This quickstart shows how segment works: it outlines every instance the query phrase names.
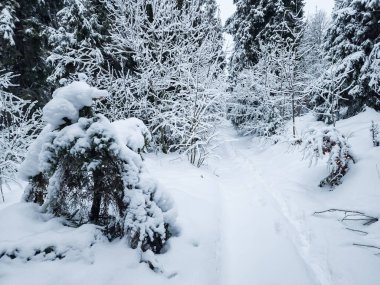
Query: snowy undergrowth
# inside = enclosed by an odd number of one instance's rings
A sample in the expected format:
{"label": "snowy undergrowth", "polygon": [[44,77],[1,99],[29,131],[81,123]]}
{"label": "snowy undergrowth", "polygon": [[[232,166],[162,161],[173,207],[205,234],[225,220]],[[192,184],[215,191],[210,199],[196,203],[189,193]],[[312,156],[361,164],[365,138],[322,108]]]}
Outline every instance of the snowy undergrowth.
{"label": "snowy undergrowth", "polygon": [[[181,228],[180,235],[168,240],[170,250],[156,257],[165,272],[161,274],[155,273],[142,263],[137,253],[129,248],[125,242],[117,240],[110,243],[98,237],[96,227],[86,225],[76,229],[64,226],[60,220],[40,213],[37,206],[18,202],[22,189],[15,186],[11,192],[6,192],[6,204],[0,204],[0,249],[17,249],[20,256],[33,255],[31,260],[6,256],[0,257],[0,284],[128,284],[225,285],[278,284],[307,285],[311,284],[334,285],[377,285],[380,281],[380,257],[376,255],[380,250],[353,245],[358,244],[380,246],[380,222],[364,226],[361,221],[341,222],[342,216],[338,212],[314,216],[315,212],[335,208],[363,212],[369,216],[380,217],[379,203],[380,193],[379,185],[380,149],[373,147],[370,131],[371,121],[380,122],[380,115],[370,109],[354,117],[337,123],[337,129],[348,138],[356,162],[344,177],[343,182],[332,191],[318,187],[320,180],[328,175],[327,157],[318,161],[317,165],[308,168],[308,162],[302,159],[302,153],[299,146],[283,142],[272,145],[263,143],[255,139],[238,137],[230,126],[223,126],[220,130],[219,159],[210,160],[208,164],[199,169],[173,155],[147,155],[144,162],[163,188],[172,195],[178,210],[178,223]],[[308,128],[324,128],[325,124],[315,121],[310,115],[297,120],[297,129],[300,134]],[[44,252],[49,245],[55,249],[49,253]]]}

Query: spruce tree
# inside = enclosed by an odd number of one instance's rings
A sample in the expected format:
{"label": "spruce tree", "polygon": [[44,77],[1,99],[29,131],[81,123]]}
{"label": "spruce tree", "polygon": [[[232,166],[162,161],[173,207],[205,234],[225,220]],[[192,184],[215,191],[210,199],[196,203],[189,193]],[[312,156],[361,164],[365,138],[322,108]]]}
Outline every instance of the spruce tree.
{"label": "spruce tree", "polygon": [[49,28],[49,42],[52,50],[47,60],[53,66],[53,71],[48,80],[55,85],[62,78],[69,78],[78,73],[84,73],[88,76],[90,80],[94,80],[102,67],[106,66],[107,59],[104,50],[104,45],[109,37],[108,33],[110,24],[104,2],[97,0],[64,0],[64,6],[57,14],[57,25]]}
{"label": "spruce tree", "polygon": [[93,100],[107,96],[107,92],[101,91],[82,82],[73,82],[55,91],[52,99],[43,109],[43,118],[47,124],[39,136],[30,147],[28,154],[20,169],[21,174],[29,183],[24,195],[26,201],[40,204],[44,210],[57,216],[65,218],[70,225],[75,226],[90,223],[101,226],[104,233],[108,238],[126,237],[131,247],[155,253],[159,253],[172,233],[173,220],[171,200],[160,192],[155,183],[144,168],[141,156],[137,151],[142,149],[149,140],[150,136],[148,131],[141,121],[134,119],[130,121],[126,120],[123,125],[124,136],[120,135],[106,117],[101,114],[96,114],[92,108]]}
{"label": "spruce tree", "polygon": [[284,29],[281,33],[277,33],[279,28],[285,21],[288,28],[293,29],[297,29],[302,18],[303,14],[303,8],[304,4],[302,0],[239,0],[241,1],[234,0],[237,9],[233,16],[227,20],[226,27],[227,32],[234,36],[235,49],[231,59],[231,68],[236,71],[240,71],[244,68],[255,65],[258,61],[258,52],[260,48],[260,42],[266,42],[273,39],[274,36],[280,35],[282,39],[290,38],[292,33],[290,33]]}
{"label": "spruce tree", "polygon": [[27,99],[37,100],[41,106],[48,101],[51,93],[51,87],[46,81],[49,72],[49,68],[45,61],[48,51],[46,27],[55,25],[55,16],[62,4],[61,0],[54,1],[24,0],[15,1],[13,0],[8,0],[0,2],[0,70],[4,69],[18,76],[13,79],[14,85],[8,90],[20,98]]}
{"label": "spruce tree", "polygon": [[[380,15],[380,1],[342,0],[336,1],[333,14],[333,20],[327,32],[324,47],[327,55],[326,59],[330,64],[330,68],[326,74],[322,79],[316,94],[315,100],[317,107],[317,112],[324,121],[333,123],[332,116],[336,119],[349,117],[354,115],[361,111],[366,105],[374,108],[380,111],[380,98],[379,94],[380,88],[380,78],[379,74],[380,68],[380,63],[379,59],[380,51],[380,27],[379,23]],[[328,96],[333,87],[334,87],[334,93],[339,95],[339,105],[330,100],[338,101],[332,96]],[[327,110],[333,105],[334,110]]]}
{"label": "spruce tree", "polygon": [[14,37],[14,33],[15,25],[18,20],[16,16],[16,8],[19,8],[18,3],[14,0],[6,0],[1,3],[0,4],[0,37],[2,38],[0,42],[2,46],[2,50],[6,44],[13,46],[14,44],[15,46]]}

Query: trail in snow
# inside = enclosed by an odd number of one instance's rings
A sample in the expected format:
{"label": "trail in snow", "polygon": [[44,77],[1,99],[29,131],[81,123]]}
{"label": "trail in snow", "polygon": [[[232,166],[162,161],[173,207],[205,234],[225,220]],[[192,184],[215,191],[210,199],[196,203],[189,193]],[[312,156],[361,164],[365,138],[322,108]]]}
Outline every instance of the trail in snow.
{"label": "trail in snow", "polygon": [[224,139],[225,143],[222,150],[223,157],[218,163],[215,172],[220,178],[220,189],[222,197],[222,204],[220,257],[221,257],[220,280],[221,285],[231,285],[235,284],[244,285],[258,284],[262,285],[276,284],[309,285],[320,284],[311,268],[306,264],[305,259],[301,256],[293,238],[289,223],[281,212],[281,208],[276,203],[267,188],[268,187],[253,164],[241,150],[245,149],[241,144],[243,139],[235,137],[231,131],[224,132]]}

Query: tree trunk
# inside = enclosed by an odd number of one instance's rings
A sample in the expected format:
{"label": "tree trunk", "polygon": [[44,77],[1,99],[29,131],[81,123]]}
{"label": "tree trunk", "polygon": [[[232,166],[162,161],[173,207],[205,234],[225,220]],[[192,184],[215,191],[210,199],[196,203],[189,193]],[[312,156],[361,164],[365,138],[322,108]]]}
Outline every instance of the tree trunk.
{"label": "tree trunk", "polygon": [[295,119],[295,104],[294,100],[295,100],[294,92],[293,90],[292,97],[292,114],[293,130],[293,138],[297,137],[296,136],[296,132]]}
{"label": "tree trunk", "polygon": [[94,192],[93,199],[90,216],[90,221],[95,224],[99,224],[99,217],[101,208],[102,192],[102,185],[101,181],[102,177],[102,172],[99,170],[95,170],[93,174],[94,178]]}

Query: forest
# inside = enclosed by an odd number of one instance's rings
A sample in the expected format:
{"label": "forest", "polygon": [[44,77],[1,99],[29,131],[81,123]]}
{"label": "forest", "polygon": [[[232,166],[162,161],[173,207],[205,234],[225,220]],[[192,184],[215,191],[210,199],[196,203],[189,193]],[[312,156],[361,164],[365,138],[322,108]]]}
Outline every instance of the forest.
{"label": "forest", "polygon": [[[105,284],[246,285],[257,284],[380,285],[380,222],[380,168],[380,0],[335,0],[332,13],[317,9],[311,14],[305,12],[305,0],[232,0],[236,9],[224,23],[219,13],[224,1],[208,0],[0,0],[0,284]],[[233,45],[226,45],[226,34],[233,38]]]}

